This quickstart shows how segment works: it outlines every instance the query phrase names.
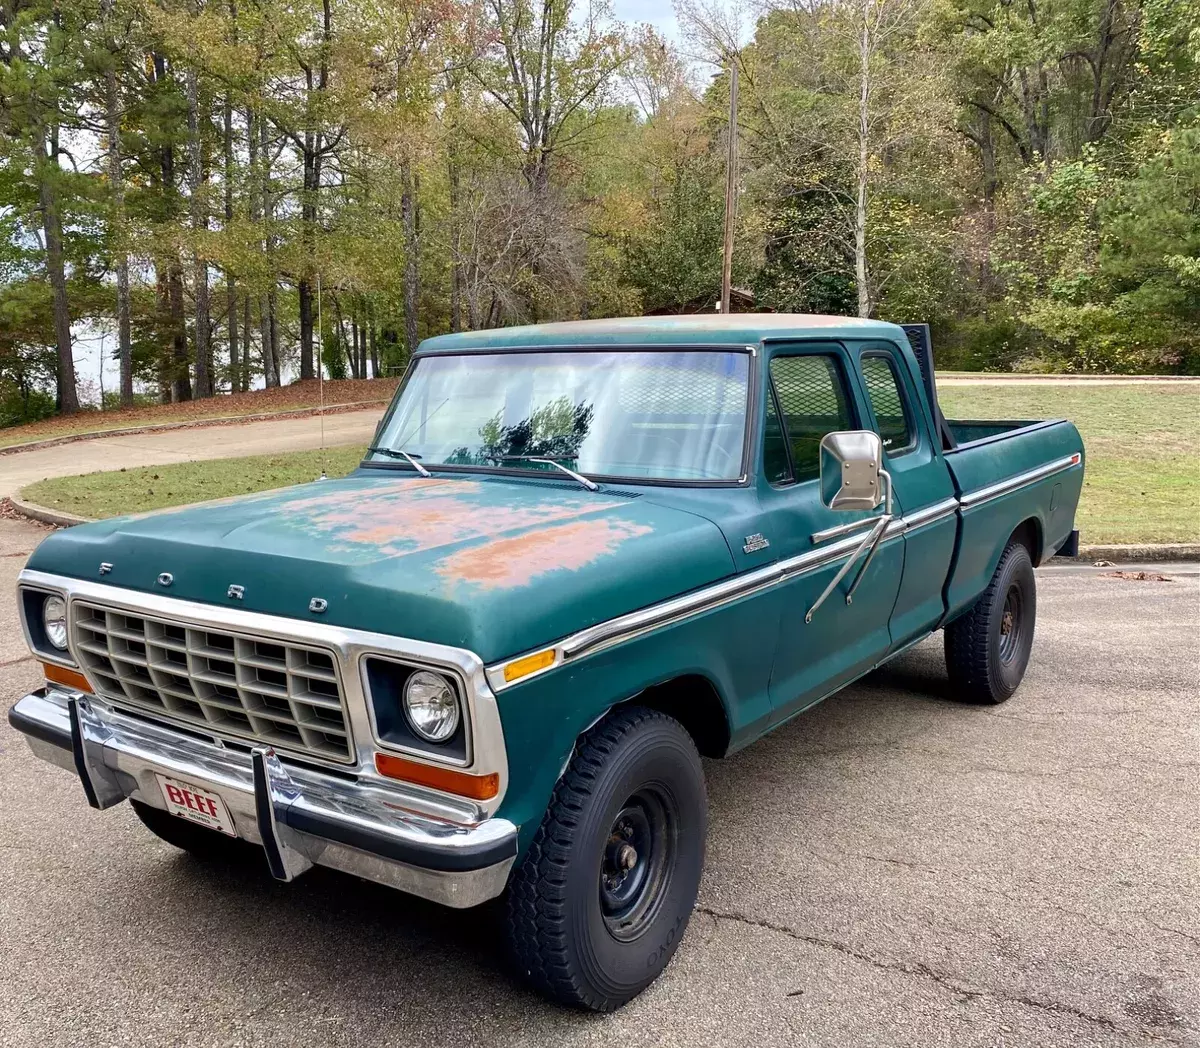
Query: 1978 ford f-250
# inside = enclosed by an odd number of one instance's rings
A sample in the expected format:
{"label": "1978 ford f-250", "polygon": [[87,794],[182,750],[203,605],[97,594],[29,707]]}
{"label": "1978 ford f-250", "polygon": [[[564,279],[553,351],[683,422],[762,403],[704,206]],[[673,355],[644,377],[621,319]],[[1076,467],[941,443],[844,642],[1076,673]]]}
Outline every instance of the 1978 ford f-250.
{"label": "1978 ford f-250", "polygon": [[821,316],[736,315],[567,323],[436,337],[422,344],[360,468],[348,478],[61,530],[39,545],[18,583],[26,640],[45,667],[46,685],[14,705],[9,719],[39,755],[77,773],[93,808],[129,801],[152,833],[198,855],[257,849],[276,878],[290,880],[316,862],[460,908],[502,895],[508,939],[519,970],[544,994],[595,1009],[615,1009],[649,984],[672,958],[694,906],[704,859],[707,812],[701,756],[728,755],[941,628],[950,678],[964,701],[1003,702],[1019,684],[1029,657],[1035,622],[1034,567],[1078,539],[1072,524],[1083,476],[1083,444],[1070,422],[946,422],[937,405],[928,343],[889,323]]}

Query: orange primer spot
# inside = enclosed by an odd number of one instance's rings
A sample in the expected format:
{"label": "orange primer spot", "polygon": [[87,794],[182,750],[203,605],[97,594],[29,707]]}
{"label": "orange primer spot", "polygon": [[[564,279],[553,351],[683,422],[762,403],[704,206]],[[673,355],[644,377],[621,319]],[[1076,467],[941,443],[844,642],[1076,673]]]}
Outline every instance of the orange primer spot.
{"label": "orange primer spot", "polygon": [[594,519],[557,525],[515,537],[494,540],[448,555],[436,570],[442,576],[453,581],[473,583],[486,589],[513,588],[527,584],[532,578],[555,570],[576,570],[615,550],[626,540],[652,532],[652,527],[622,520]]}
{"label": "orange primer spot", "polygon": [[543,502],[510,505],[482,502],[483,485],[473,481],[412,480],[373,491],[347,493],[339,491],[288,503],[281,510],[300,526],[347,547],[370,547],[387,556],[430,549],[452,542],[498,534],[625,505],[623,501]]}

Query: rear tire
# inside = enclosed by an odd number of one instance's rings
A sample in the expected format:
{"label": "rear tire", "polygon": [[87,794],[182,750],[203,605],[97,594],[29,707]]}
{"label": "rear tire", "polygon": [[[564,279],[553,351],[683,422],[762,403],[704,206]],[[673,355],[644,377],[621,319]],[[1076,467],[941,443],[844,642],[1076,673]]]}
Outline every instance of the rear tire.
{"label": "rear tire", "polygon": [[684,934],[696,899],[704,860],[707,807],[702,765],[692,739],[679,723],[661,712],[630,707],[608,716],[582,736],[527,854],[513,876],[506,899],[506,928],[510,951],[520,972],[538,991],[556,1001],[599,1011],[613,1011],[645,989],[667,966]]}
{"label": "rear tire", "polygon": [[1020,542],[1010,542],[1004,551],[987,589],[967,612],[946,627],[944,633],[945,654],[949,678],[963,700],[998,705],[1011,697],[1023,679],[1031,652],[1036,620],[1036,587],[1033,567],[1028,550]]}
{"label": "rear tire", "polygon": [[257,859],[262,862],[261,850],[248,842],[189,822],[163,810],[131,798],[130,803],[139,819],[155,836],[205,862],[228,864]]}

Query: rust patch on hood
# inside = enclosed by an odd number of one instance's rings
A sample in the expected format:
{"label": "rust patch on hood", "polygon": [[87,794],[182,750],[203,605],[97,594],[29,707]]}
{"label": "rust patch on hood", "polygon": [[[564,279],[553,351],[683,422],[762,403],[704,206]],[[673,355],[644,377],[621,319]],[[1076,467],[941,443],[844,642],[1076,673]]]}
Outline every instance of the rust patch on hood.
{"label": "rust patch on hood", "polygon": [[471,583],[486,589],[513,588],[528,584],[534,577],[558,570],[577,570],[614,551],[625,541],[654,531],[649,526],[628,521],[601,518],[554,525],[518,536],[493,540],[447,556],[436,569],[437,573],[450,581]]}
{"label": "rust patch on hood", "polygon": [[622,500],[588,498],[587,502],[543,500],[510,504],[488,496],[496,493],[480,482],[433,479],[415,479],[373,491],[331,491],[311,498],[295,500],[279,506],[281,517],[308,533],[318,535],[340,548],[368,547],[382,555],[396,555],[432,549],[442,545],[491,536],[575,518],[628,504]]}

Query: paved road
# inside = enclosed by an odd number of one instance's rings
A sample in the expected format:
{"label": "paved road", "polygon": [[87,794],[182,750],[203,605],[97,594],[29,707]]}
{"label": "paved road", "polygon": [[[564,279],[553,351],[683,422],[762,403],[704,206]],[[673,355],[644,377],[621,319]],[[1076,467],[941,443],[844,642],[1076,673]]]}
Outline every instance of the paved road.
{"label": "paved road", "polygon": [[[35,761],[7,723],[0,730],[0,1045],[160,1045],[633,1046],[1087,1046],[1200,1043],[1200,915],[1197,903],[1197,678],[1200,583],[1193,566],[1170,582],[1121,582],[1078,567],[1040,572],[1041,621],[1029,676],[1018,697],[999,709],[962,707],[949,700],[937,642],[929,642],[728,762],[707,764],[713,823],[700,904],[680,950],[661,982],[615,1016],[594,1017],[547,1006],[512,980],[500,953],[490,912],[454,913],[319,869],[290,886],[275,885],[261,869],[207,869],[149,836],[126,806],[93,813],[69,774]],[[0,694],[7,700],[36,683],[39,674],[24,654],[8,600],[0,601]],[[0,520],[0,595],[41,533]]]}
{"label": "paved road", "polygon": [[[0,456],[0,497],[16,495],[22,487],[44,478],[183,461],[266,454],[322,447],[321,420],[314,415],[280,420],[201,427],[94,439]],[[324,418],[324,443],[328,446],[368,442],[384,409],[383,405],[367,409],[329,415]]]}

